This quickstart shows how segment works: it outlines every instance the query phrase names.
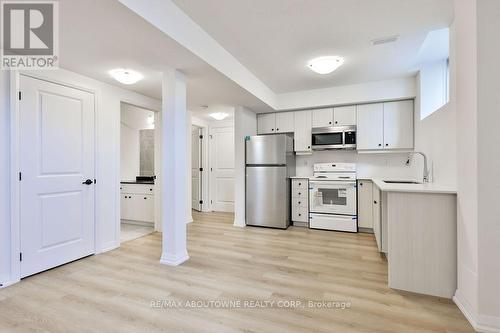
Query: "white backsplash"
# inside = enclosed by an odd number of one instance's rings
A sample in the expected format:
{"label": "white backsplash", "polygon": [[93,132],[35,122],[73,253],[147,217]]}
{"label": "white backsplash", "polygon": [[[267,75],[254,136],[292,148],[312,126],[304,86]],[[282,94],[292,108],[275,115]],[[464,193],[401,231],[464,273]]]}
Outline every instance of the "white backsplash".
{"label": "white backsplash", "polygon": [[357,167],[357,178],[376,178],[399,179],[418,179],[418,173],[413,166],[406,166],[405,163],[408,157],[408,153],[363,153],[359,154],[355,151],[316,151],[311,155],[296,156],[296,176],[311,176],[313,173],[313,167],[314,163],[342,162],[347,163],[356,163]]}

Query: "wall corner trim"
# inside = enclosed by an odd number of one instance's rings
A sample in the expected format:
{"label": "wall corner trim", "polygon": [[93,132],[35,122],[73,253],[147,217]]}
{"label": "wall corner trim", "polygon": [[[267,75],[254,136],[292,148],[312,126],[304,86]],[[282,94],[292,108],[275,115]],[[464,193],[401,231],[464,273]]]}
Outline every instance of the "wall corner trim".
{"label": "wall corner trim", "polygon": [[244,219],[235,219],[233,225],[233,226],[242,228],[246,227],[246,223]]}
{"label": "wall corner trim", "polygon": [[469,306],[467,301],[464,300],[458,288],[453,297],[454,302],[463,314],[467,319],[475,331],[485,333],[500,333],[500,318],[496,317],[488,316],[483,316],[474,312]]}

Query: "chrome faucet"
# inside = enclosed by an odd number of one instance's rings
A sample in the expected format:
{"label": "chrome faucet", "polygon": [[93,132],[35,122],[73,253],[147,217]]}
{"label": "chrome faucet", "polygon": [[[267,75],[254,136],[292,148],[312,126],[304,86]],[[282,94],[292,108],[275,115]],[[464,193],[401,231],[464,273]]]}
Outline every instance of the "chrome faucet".
{"label": "chrome faucet", "polygon": [[410,163],[410,159],[412,155],[419,154],[423,157],[424,162],[423,177],[423,183],[429,183],[430,180],[429,177],[430,172],[429,171],[427,161],[427,156],[422,152],[411,152],[406,163],[408,166]]}

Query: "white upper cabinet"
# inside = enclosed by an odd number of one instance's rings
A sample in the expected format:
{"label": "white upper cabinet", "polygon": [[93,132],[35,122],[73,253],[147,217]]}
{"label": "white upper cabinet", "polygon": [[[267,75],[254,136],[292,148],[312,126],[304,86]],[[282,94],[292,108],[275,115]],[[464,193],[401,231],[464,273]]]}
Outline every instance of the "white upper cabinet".
{"label": "white upper cabinet", "polygon": [[414,110],[413,101],[404,100],[406,101],[400,101],[384,103],[384,149],[413,149],[414,145],[413,139],[414,133],[413,134],[414,124]]}
{"label": "white upper cabinet", "polygon": [[326,108],[322,109],[318,109],[312,110],[312,126],[313,128],[334,126],[333,125],[334,117],[334,113],[333,108]]}
{"label": "white upper cabinet", "polygon": [[375,104],[357,105],[357,150],[366,150],[383,149],[384,136],[383,124],[384,126],[384,111],[382,102]]}
{"label": "white upper cabinet", "polygon": [[377,103],[357,106],[357,150],[392,150],[396,149],[403,150],[409,150],[413,149],[414,145],[413,139],[414,133],[413,119],[414,115],[414,108],[412,99],[401,101],[382,103]]}
{"label": "white upper cabinet", "polygon": [[257,130],[258,134],[268,134],[275,133],[276,119],[276,114],[274,113],[268,113],[264,114],[258,114],[257,119]]}
{"label": "white upper cabinet", "polygon": [[352,105],[354,106],[350,106],[336,107],[333,110],[334,127],[335,126],[349,126],[356,125],[356,105]]}
{"label": "white upper cabinet", "polygon": [[294,131],[294,113],[292,112],[278,112],[280,113],[276,113],[276,127],[275,132],[278,133],[293,133]]}
{"label": "white upper cabinet", "polygon": [[308,154],[312,153],[312,115],[312,111],[308,110],[303,111],[297,111],[293,112],[294,116],[294,148],[295,152],[304,154]]}

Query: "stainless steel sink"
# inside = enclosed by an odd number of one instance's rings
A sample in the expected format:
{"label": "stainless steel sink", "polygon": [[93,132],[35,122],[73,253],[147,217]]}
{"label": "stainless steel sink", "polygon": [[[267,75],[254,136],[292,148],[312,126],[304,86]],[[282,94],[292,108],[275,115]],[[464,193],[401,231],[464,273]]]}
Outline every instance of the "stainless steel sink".
{"label": "stainless steel sink", "polygon": [[420,182],[412,181],[400,180],[384,180],[384,183],[397,184],[423,184]]}

